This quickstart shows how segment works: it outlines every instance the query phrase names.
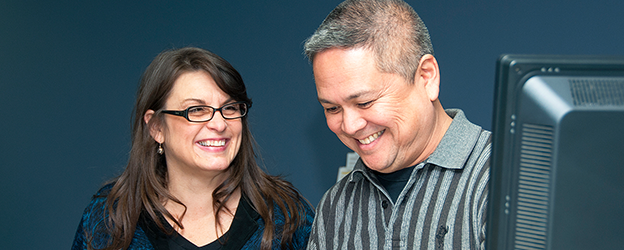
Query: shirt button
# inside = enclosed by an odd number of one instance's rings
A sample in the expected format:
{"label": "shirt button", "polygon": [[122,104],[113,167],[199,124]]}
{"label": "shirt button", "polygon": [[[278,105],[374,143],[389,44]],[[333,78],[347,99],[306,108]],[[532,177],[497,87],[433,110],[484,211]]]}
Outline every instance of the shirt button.
{"label": "shirt button", "polygon": [[383,199],[382,204],[383,209],[386,209],[388,206],[388,201],[384,200]]}

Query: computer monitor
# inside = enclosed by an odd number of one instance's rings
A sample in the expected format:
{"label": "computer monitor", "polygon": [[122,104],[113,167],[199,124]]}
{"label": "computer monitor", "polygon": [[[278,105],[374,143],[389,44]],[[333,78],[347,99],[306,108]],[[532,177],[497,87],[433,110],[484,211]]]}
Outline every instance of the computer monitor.
{"label": "computer monitor", "polygon": [[486,245],[487,249],[624,249],[624,56],[581,56],[515,55],[507,54],[500,57],[497,62],[493,122],[493,131]]}

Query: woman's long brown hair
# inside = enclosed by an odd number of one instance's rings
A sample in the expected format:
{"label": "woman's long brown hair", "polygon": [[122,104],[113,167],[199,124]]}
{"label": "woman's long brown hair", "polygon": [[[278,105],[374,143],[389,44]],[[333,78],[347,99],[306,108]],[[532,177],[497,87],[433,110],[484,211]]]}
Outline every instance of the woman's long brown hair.
{"label": "woman's long brown hair", "polygon": [[[172,201],[185,206],[168,192],[167,185],[167,167],[165,161],[166,155],[156,154],[158,145],[150,135],[149,128],[156,123],[162,123],[162,109],[176,79],[183,73],[197,71],[204,71],[211,75],[220,89],[237,101],[243,101],[251,104],[251,100],[247,95],[245,86],[241,76],[228,62],[211,52],[197,48],[188,47],[160,53],[147,68],[142,77],[135,104],[132,137],[132,146],[127,167],[123,173],[113,181],[114,185],[107,197],[107,209],[108,219],[105,226],[97,229],[100,232],[86,232],[88,239],[103,233],[110,236],[106,249],[126,249],[131,243],[140,214],[145,211],[163,232],[166,227],[160,219],[159,214],[169,219],[182,229],[182,223],[172,216],[163,205],[163,201]],[[286,248],[292,241],[293,234],[306,217],[298,211],[303,211],[304,199],[290,183],[278,177],[266,174],[256,162],[255,143],[248,126],[247,115],[241,121],[243,126],[241,148],[227,170],[230,177],[212,193],[216,219],[224,212],[233,213],[224,206],[231,197],[234,191],[239,188],[266,223],[262,238],[261,249],[271,249],[274,237],[281,238],[281,247]],[[285,224],[281,235],[274,235],[274,209],[276,205],[284,213]],[[156,111],[154,116],[147,125],[142,116],[150,109]]]}

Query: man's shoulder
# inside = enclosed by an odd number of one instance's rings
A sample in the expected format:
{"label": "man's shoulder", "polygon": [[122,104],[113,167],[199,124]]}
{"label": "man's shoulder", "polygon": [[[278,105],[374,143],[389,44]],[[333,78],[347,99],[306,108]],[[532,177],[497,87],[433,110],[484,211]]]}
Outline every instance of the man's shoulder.
{"label": "man's shoulder", "polygon": [[348,196],[352,195],[355,191],[354,186],[358,186],[362,184],[362,182],[368,182],[363,169],[360,169],[356,168],[333,185],[325,192],[316,208],[317,209],[317,213],[321,213],[324,209],[324,208],[336,206],[341,201],[339,200],[344,199]]}
{"label": "man's shoulder", "polygon": [[489,142],[491,133],[479,126],[469,121],[461,109],[447,109],[446,112],[453,120],[433,154],[428,157],[427,162],[448,169],[463,169],[469,158],[482,154],[484,149],[486,149]]}

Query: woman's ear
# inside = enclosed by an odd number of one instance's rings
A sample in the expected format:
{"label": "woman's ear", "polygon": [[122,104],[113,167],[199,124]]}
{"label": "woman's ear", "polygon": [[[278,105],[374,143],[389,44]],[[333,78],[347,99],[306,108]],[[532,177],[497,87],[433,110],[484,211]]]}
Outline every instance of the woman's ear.
{"label": "woman's ear", "polygon": [[151,119],[157,119],[153,117],[155,113],[153,110],[148,110],[144,115],[143,119],[149,129],[150,133],[150,134],[156,142],[160,143],[164,143],[164,136],[162,130],[161,124],[157,121],[155,120],[150,123]]}
{"label": "woman's ear", "polygon": [[432,102],[438,100],[439,90],[440,76],[439,67],[437,61],[434,56],[430,54],[425,54],[420,60],[418,68],[415,77],[415,81],[422,81],[424,87],[427,93],[427,95]]}

